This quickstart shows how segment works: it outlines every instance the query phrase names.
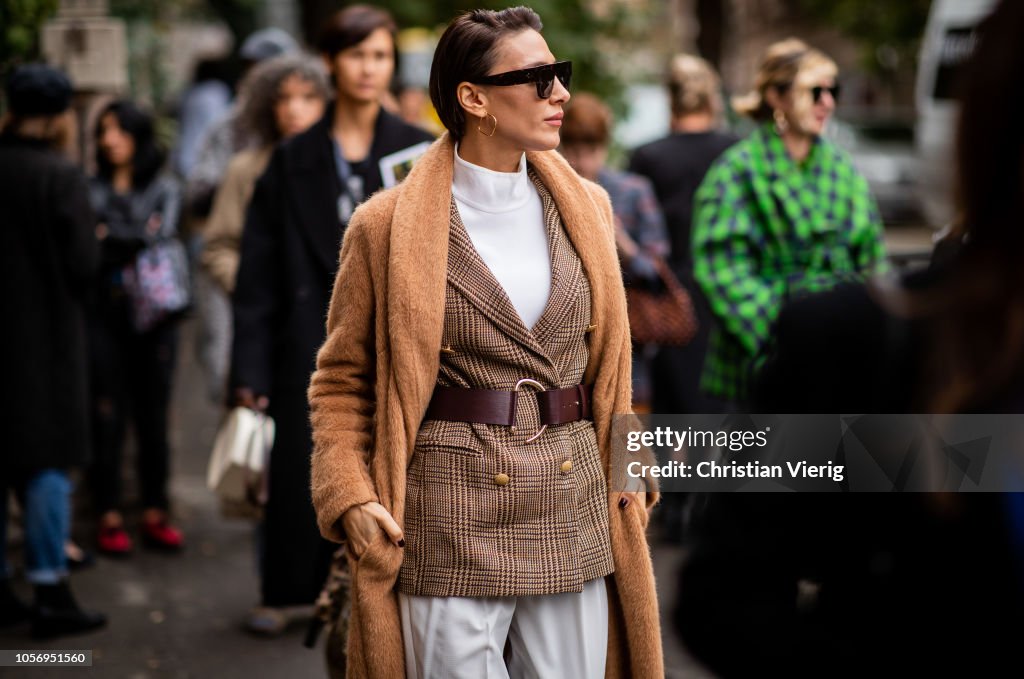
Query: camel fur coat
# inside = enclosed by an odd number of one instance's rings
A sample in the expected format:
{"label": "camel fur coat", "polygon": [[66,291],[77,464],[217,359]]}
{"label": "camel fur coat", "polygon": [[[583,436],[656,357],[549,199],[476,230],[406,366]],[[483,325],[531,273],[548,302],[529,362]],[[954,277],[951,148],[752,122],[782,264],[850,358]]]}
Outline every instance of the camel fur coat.
{"label": "camel fur coat", "polygon": [[[312,463],[312,497],[323,536],[343,542],[339,519],[348,508],[371,501],[380,502],[402,526],[406,499],[406,476],[420,425],[437,382],[444,316],[454,145],[447,133],[419,160],[401,185],[373,196],[354,213],[342,242],[340,263],[327,320],[327,338],[318,355],[309,390],[314,443]],[[595,426],[606,475],[609,479],[612,414],[631,413],[630,342],[624,289],[614,242],[614,226],[608,195],[596,185],[581,179],[556,152],[527,153],[527,160],[554,198],[566,231],[579,256],[591,288],[593,334],[584,382],[592,385]],[[610,610],[607,677],[663,677],[659,618],[652,565],[645,533],[650,506],[657,500],[656,493],[648,493],[648,507],[633,503],[621,510],[609,493],[609,520],[615,572],[606,579]],[[404,651],[395,586],[404,554],[381,531],[358,560],[350,558],[353,582],[348,648],[348,677],[386,679],[404,676]]]}

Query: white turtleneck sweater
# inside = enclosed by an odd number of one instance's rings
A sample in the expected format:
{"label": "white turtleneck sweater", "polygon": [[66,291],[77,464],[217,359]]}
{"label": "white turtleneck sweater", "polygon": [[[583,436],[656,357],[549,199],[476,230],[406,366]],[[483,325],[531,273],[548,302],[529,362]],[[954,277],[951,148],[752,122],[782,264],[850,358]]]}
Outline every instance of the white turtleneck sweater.
{"label": "white turtleneck sweater", "polygon": [[513,173],[496,172],[467,162],[460,158],[456,146],[452,190],[461,219],[476,250],[504,290],[527,328],[531,330],[544,312],[550,292],[551,266],[541,198],[527,174],[525,154],[521,157],[518,171]]}

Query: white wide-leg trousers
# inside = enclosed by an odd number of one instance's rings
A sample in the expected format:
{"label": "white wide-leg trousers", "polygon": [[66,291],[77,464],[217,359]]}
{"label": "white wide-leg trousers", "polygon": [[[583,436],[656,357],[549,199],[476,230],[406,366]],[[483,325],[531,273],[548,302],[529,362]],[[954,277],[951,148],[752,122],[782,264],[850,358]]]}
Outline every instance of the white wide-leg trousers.
{"label": "white wide-leg trousers", "polygon": [[[605,672],[608,635],[608,605],[604,577],[585,583],[582,593],[511,597],[424,597],[399,594],[407,679],[603,679]],[[511,648],[507,665],[503,655],[507,640]]]}

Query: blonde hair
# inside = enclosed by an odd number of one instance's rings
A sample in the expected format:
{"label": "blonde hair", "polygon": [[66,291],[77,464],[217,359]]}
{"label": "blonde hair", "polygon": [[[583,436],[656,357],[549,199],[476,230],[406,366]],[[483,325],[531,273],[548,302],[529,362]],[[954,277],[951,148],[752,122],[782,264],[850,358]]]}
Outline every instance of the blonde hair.
{"label": "blonde hair", "polygon": [[669,70],[668,85],[670,95],[672,115],[678,117],[694,113],[709,113],[716,117],[721,113],[722,107],[719,78],[713,67],[701,57],[685,54],[679,54],[672,59]]}
{"label": "blonde hair", "polygon": [[791,86],[802,71],[825,66],[837,70],[835,62],[822,52],[809,46],[804,42],[796,38],[791,38],[771,44],[767,49],[763,57],[755,79],[754,89],[750,93],[733,98],[732,105],[736,112],[759,121],[769,120],[772,115],[772,110],[765,100],[765,92],[772,87],[783,90]]}

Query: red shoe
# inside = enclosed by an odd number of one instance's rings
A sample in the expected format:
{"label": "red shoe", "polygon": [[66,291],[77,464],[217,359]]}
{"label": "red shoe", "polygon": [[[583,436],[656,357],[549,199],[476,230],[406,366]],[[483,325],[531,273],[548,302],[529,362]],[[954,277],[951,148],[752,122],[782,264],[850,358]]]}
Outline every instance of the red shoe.
{"label": "red shoe", "polygon": [[100,527],[98,537],[98,550],[102,553],[111,556],[125,556],[131,553],[133,549],[132,541],[123,525],[116,526]]}
{"label": "red shoe", "polygon": [[182,532],[168,523],[165,519],[154,521],[142,521],[140,528],[144,544],[148,547],[170,551],[177,551],[183,548],[184,540]]}

